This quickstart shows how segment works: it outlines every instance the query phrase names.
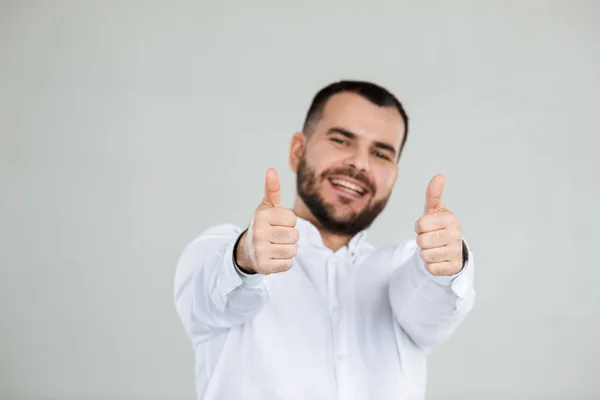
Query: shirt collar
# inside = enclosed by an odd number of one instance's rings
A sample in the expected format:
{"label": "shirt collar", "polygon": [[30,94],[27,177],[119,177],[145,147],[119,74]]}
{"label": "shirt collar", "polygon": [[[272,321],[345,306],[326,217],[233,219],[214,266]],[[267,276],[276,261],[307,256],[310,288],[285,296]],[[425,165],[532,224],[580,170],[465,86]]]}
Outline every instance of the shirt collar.
{"label": "shirt collar", "polygon": [[[299,232],[299,243],[306,243],[321,248],[326,248],[323,242],[322,237],[318,229],[309,221],[301,217],[297,217],[297,221],[296,228]],[[348,245],[341,248],[337,251],[345,251],[347,250],[353,254],[359,250],[366,242],[367,231],[363,230],[352,237]]]}

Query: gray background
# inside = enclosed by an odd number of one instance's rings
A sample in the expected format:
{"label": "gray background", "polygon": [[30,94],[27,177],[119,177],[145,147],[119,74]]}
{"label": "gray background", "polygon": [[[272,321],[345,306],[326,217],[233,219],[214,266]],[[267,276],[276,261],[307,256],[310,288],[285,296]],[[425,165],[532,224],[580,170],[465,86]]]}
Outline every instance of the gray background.
{"label": "gray background", "polygon": [[598,107],[600,103],[600,1],[469,1],[309,2],[239,1],[225,2],[156,2],[78,1],[0,2],[0,399],[193,399],[193,352],[174,311],[172,287],[175,262],[184,245],[205,228],[224,221],[245,224],[262,195],[265,169],[275,166],[282,176],[284,204],[292,205],[295,182],[287,164],[289,139],[300,126],[311,97],[319,87],[339,78],[371,79],[389,87],[403,100],[412,120],[412,131],[400,165],[400,177],[390,205],[372,229],[371,238],[377,245],[412,238],[414,222],[422,210],[426,185],[435,172],[447,175],[445,201],[459,217],[476,257],[478,300],[474,312],[452,339],[431,355],[429,399],[579,399],[600,397],[597,361],[600,354],[598,234]]}

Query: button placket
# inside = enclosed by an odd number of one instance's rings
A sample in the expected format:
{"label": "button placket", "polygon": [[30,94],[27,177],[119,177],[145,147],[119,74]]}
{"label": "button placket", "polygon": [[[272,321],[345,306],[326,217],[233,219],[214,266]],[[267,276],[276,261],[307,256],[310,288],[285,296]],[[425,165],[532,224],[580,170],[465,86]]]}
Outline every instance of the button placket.
{"label": "button placket", "polygon": [[346,322],[340,306],[339,280],[347,273],[345,262],[351,262],[350,254],[343,252],[331,254],[327,264],[328,287],[329,293],[329,310],[333,336],[333,353],[340,399],[346,400],[351,398],[349,391],[352,392],[348,368],[349,368],[347,351],[348,347],[348,339],[345,333],[344,326]]}

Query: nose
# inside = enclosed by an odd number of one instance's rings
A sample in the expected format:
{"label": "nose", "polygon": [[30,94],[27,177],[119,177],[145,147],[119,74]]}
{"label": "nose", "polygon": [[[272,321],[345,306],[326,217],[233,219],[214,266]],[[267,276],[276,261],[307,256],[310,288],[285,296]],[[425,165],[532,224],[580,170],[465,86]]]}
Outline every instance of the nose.
{"label": "nose", "polygon": [[369,159],[368,152],[361,150],[356,150],[352,155],[348,157],[346,161],[346,165],[352,166],[356,169],[366,172],[370,171],[369,163]]}

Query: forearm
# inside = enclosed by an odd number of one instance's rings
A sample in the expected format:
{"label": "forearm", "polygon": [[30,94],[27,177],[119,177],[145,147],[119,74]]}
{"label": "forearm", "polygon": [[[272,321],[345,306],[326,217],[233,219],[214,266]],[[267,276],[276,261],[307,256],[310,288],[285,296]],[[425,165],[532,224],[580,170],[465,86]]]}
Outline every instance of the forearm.
{"label": "forearm", "polygon": [[261,275],[244,276],[237,271],[234,264],[234,246],[241,233],[238,228],[228,225],[223,225],[208,230],[187,246],[178,260],[175,281],[175,302],[178,313],[189,335],[195,339],[202,341],[214,334],[249,321],[264,307],[268,298],[268,294]]}
{"label": "forearm", "polygon": [[418,247],[413,243],[409,243],[398,251],[394,261],[398,266],[390,282],[389,293],[391,305],[397,322],[418,346],[424,349],[428,349],[448,339],[472,308],[475,297],[475,292],[473,286],[473,270],[474,266],[472,253],[468,253],[467,261],[460,273],[454,276],[433,276],[426,269],[420,256]]}

